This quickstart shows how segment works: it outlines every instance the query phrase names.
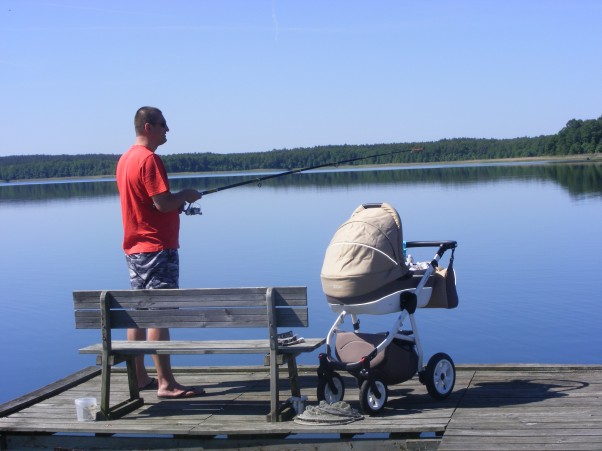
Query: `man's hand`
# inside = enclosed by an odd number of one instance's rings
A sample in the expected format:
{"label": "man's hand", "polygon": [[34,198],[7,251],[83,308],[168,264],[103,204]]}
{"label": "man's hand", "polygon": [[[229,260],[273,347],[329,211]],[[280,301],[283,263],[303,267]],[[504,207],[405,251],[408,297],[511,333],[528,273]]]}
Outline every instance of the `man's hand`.
{"label": "man's hand", "polygon": [[165,192],[152,197],[154,204],[158,211],[165,213],[175,210],[181,210],[187,202],[190,203],[197,201],[202,197],[201,193],[193,189],[186,189],[176,193]]}

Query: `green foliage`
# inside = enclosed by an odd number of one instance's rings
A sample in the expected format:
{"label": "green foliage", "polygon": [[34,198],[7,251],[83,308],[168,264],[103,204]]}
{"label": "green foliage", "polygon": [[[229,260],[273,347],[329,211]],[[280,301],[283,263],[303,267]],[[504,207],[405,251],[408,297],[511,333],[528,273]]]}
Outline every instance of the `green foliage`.
{"label": "green foliage", "polygon": [[[188,153],[162,156],[169,173],[268,170],[288,170],[321,165],[327,165],[342,161],[382,154],[391,154],[356,162],[360,164],[391,164],[422,163],[545,156],[557,156],[602,153],[602,116],[595,120],[580,120],[572,119],[555,135],[497,140],[465,138],[445,139],[436,142],[363,145],[335,145],[306,148],[285,149],[262,152],[231,154],[201,153]],[[0,180],[10,181],[15,180],[78,177],[113,176],[120,155],[95,154],[91,155],[36,155],[0,157]]]}
{"label": "green foliage", "polygon": [[57,178],[103,176],[114,174],[119,155],[91,154],[87,155],[39,155],[17,156],[0,157],[0,180],[46,179]]}

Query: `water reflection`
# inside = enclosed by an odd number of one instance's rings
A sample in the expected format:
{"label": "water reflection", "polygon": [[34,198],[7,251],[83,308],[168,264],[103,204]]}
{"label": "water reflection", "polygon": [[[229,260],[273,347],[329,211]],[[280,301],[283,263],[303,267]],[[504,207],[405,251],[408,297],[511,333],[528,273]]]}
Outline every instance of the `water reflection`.
{"label": "water reflection", "polygon": [[[602,196],[602,163],[583,162],[578,163],[504,164],[472,165],[457,165],[430,167],[419,167],[364,169],[346,169],[300,173],[268,180],[263,183],[267,186],[302,189],[307,188],[331,188],[368,185],[438,184],[452,186],[458,186],[512,179],[550,181],[562,187],[572,196],[578,197]],[[111,178],[100,181],[64,181],[53,183],[13,183],[0,185],[0,202],[23,201],[40,201],[73,198],[83,198],[113,196],[117,193],[115,184]],[[206,190],[260,177],[261,174],[239,174],[235,175],[172,177],[172,189],[177,190],[184,187],[193,186],[200,190]]]}

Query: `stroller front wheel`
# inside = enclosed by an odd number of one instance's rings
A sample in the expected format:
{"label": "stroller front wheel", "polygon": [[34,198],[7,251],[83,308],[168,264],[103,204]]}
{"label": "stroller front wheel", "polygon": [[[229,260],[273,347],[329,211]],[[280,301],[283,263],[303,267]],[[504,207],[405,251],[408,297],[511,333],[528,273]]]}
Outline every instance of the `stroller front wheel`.
{"label": "stroller front wheel", "polygon": [[451,393],[455,383],[455,367],[451,357],[444,353],[437,353],[429,359],[429,361],[423,375],[422,375],[428,392],[434,399],[446,399]]}
{"label": "stroller front wheel", "polygon": [[317,398],[319,402],[323,400],[330,404],[339,401],[343,400],[345,389],[343,380],[341,376],[335,372],[331,372],[331,380],[323,379],[321,378],[318,383],[317,390]]}
{"label": "stroller front wheel", "polygon": [[360,388],[360,405],[363,412],[369,415],[374,415],[381,411],[386,404],[388,395],[387,386],[379,379],[375,379],[371,382],[370,380],[364,380]]}

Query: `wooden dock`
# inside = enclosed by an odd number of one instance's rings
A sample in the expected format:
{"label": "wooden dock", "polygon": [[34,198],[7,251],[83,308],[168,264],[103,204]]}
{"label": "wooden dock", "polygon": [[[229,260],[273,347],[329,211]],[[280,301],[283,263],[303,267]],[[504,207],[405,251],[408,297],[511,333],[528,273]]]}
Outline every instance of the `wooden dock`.
{"label": "wooden dock", "polygon": [[[301,425],[294,422],[268,423],[264,417],[269,409],[269,380],[267,370],[262,367],[176,368],[177,378],[185,384],[204,386],[208,394],[204,397],[186,400],[159,400],[153,391],[144,392],[145,405],[120,419],[106,422],[77,422],[74,399],[88,396],[100,397],[99,368],[91,367],[16,400],[0,405],[0,449],[47,449],[64,450],[105,449],[157,449],[334,450],[497,450],[602,450],[602,365],[459,365],[454,393],[446,401],[433,401],[417,378],[390,388],[389,400],[383,414],[344,425]],[[303,394],[309,397],[308,405],[317,404],[315,390],[317,379],[315,368],[300,367],[300,381]],[[345,400],[359,410],[358,390],[353,379],[344,374],[346,390]],[[112,390],[116,402],[127,394],[126,375],[117,371]],[[288,384],[282,383],[282,398],[287,399]]]}

